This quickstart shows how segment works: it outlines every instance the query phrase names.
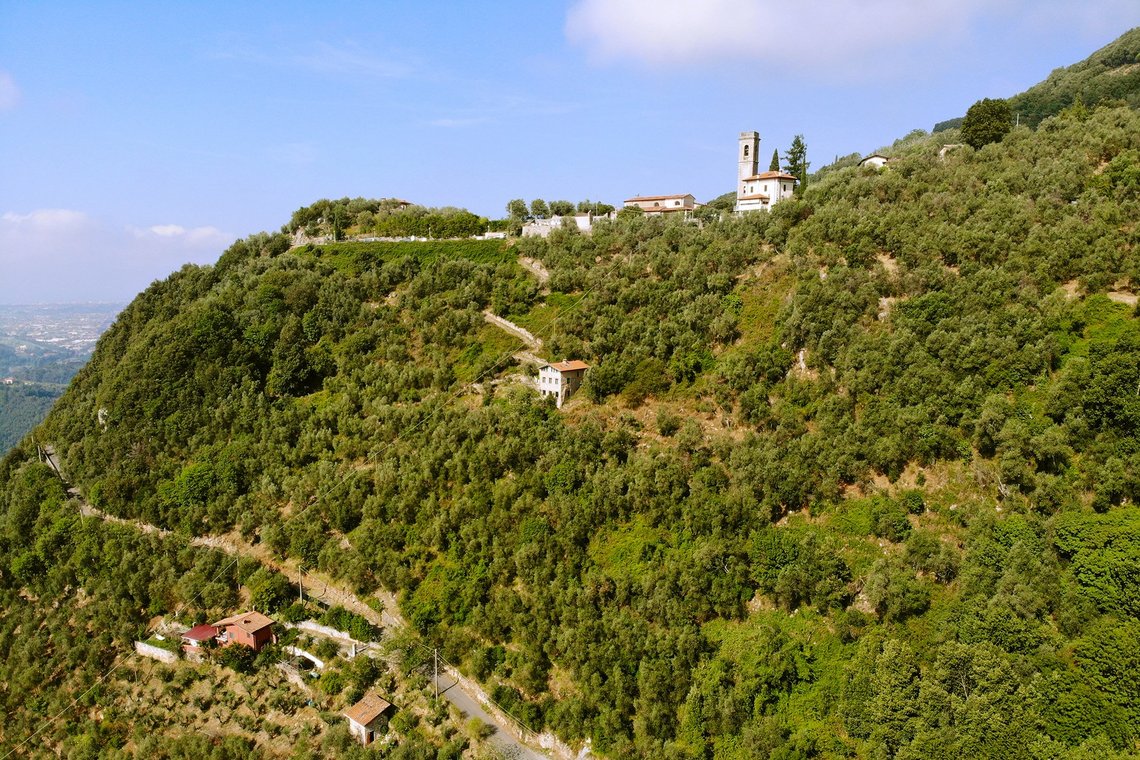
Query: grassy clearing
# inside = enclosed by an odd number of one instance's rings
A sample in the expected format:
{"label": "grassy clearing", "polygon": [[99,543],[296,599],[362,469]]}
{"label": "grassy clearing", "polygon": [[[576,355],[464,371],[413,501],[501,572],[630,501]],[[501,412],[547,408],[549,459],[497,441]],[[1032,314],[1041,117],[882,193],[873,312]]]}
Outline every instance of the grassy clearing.
{"label": "grassy clearing", "polygon": [[560,315],[565,314],[579,302],[580,296],[556,292],[547,295],[541,302],[537,302],[527,313],[509,315],[509,319],[540,338],[548,338]]}
{"label": "grassy clearing", "polygon": [[[497,376],[513,365],[510,355],[526,347],[524,343],[518,338],[490,324],[485,324],[477,332],[474,341],[458,354],[453,363],[453,367],[456,377],[460,382],[469,383]],[[490,373],[489,377],[482,377],[485,373]]]}

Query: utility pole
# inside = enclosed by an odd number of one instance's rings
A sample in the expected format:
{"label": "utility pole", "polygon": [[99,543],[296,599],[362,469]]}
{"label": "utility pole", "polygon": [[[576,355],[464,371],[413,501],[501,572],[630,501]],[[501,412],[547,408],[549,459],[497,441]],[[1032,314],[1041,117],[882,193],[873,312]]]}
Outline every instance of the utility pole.
{"label": "utility pole", "polygon": [[299,565],[299,575],[298,580],[299,596],[299,600],[302,605],[304,604],[303,587],[303,574],[304,570],[303,565]]}
{"label": "utility pole", "polygon": [[438,648],[433,648],[433,670],[434,674],[433,681],[435,698],[438,702],[439,693],[438,670]]}

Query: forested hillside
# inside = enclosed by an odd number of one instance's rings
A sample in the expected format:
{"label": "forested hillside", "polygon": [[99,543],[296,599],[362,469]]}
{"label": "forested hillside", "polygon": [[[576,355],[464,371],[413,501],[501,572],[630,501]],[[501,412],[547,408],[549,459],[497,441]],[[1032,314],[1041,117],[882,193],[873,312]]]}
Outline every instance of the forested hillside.
{"label": "forested hillside", "polygon": [[[1140,108],[1140,28],[1131,30],[1079,63],[1053,71],[1048,78],[1027,90],[1010,98],[1008,102],[1019,123],[1036,128],[1041,121],[1079,103],[1088,108],[1104,103]],[[933,132],[960,127],[962,116],[935,124]]]}
{"label": "forested hillside", "polygon": [[[285,235],[257,235],[237,243],[212,267],[188,267],[145,292],[123,312],[36,436],[55,445],[67,474],[97,508],[195,536],[231,530],[342,579],[361,593],[390,588],[413,626],[529,725],[610,758],[1132,757],[1140,753],[1140,509],[1140,321],[1135,304],[1140,278],[1140,115],[1125,107],[1068,110],[977,151],[965,147],[939,158],[943,138],[909,141],[887,169],[836,169],[769,213],[695,225],[652,217],[600,222],[591,237],[560,229],[547,239],[421,244],[348,243],[290,249]],[[0,465],[0,593],[3,603],[3,746],[12,747],[115,663],[115,653],[150,617],[183,606],[206,616],[232,602],[252,568],[217,573],[216,560],[90,523],[24,443]],[[178,728],[157,722],[145,742],[126,721],[101,720],[99,706],[118,686],[88,691],[73,721],[50,727],[33,747],[79,746],[189,757]],[[490,382],[524,372],[510,357],[520,346],[484,321],[484,309],[512,319],[545,340],[546,360],[581,358],[592,364],[584,390],[560,411],[520,384]],[[551,272],[547,294],[515,258],[535,257]]]}

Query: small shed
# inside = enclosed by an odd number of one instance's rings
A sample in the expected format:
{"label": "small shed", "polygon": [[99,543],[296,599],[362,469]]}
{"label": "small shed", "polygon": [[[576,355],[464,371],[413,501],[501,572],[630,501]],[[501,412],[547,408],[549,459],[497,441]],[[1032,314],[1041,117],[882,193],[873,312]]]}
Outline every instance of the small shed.
{"label": "small shed", "polygon": [[393,708],[392,704],[374,692],[368,691],[360,701],[344,712],[344,716],[348,719],[350,734],[365,746],[373,742],[379,736],[387,732],[387,720]]}
{"label": "small shed", "polygon": [[204,624],[199,624],[181,634],[182,649],[189,654],[201,654],[205,645],[216,638],[220,632],[218,628],[212,625]]}
{"label": "small shed", "polygon": [[258,651],[268,644],[276,642],[276,637],[273,631],[274,621],[262,613],[251,611],[228,617],[214,623],[213,626],[219,629],[218,641],[223,647],[232,644],[241,644]]}

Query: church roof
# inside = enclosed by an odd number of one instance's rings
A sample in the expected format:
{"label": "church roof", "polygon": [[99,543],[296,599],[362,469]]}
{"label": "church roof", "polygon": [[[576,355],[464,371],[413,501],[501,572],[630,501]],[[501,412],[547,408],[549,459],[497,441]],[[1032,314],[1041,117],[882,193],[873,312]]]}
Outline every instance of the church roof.
{"label": "church roof", "polygon": [[799,180],[796,176],[785,172],[773,171],[766,171],[766,172],[748,177],[744,178],[744,181],[751,181],[767,179],[778,179]]}

